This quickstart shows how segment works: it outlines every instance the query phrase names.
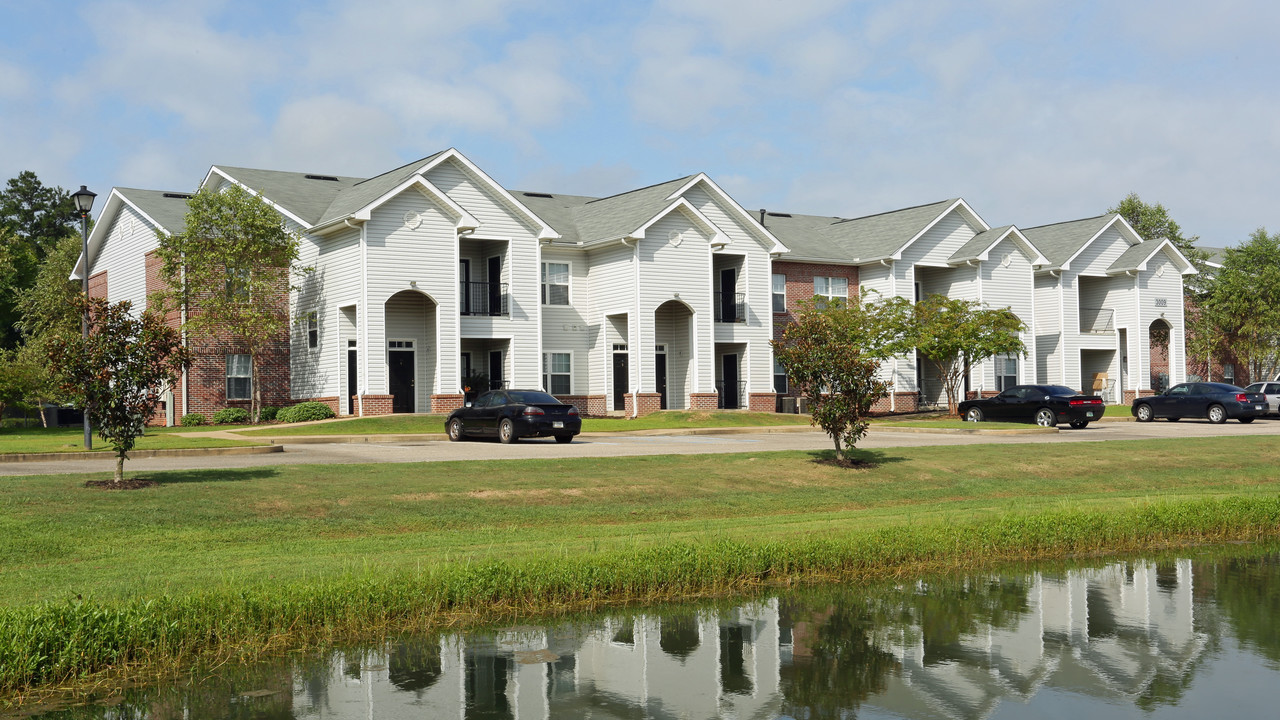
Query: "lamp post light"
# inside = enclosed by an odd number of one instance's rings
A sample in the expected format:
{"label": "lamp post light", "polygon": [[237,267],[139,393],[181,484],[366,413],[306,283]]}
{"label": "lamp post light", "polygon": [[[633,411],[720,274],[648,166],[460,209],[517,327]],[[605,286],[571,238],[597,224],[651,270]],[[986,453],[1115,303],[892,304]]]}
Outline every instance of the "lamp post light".
{"label": "lamp post light", "polygon": [[[82,288],[87,301],[89,296],[89,269],[88,236],[88,221],[96,194],[88,190],[83,184],[78,192],[71,194],[81,219],[82,241]],[[83,428],[84,432],[83,445],[85,450],[92,450],[92,438],[89,407],[87,401],[83,411]],[[82,316],[82,337],[87,339],[89,332],[89,319],[88,306],[86,302],[85,310]]]}

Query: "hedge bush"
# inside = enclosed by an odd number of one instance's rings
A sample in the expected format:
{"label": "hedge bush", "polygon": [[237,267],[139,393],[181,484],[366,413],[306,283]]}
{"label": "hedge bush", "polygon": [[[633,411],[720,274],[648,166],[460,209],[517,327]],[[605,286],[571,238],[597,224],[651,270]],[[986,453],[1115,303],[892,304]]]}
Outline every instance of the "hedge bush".
{"label": "hedge bush", "polygon": [[320,420],[336,417],[333,411],[327,404],[312,401],[302,403],[280,410],[276,416],[277,421],[289,423]]}
{"label": "hedge bush", "polygon": [[276,420],[280,409],[275,407],[262,407],[259,411],[259,422],[270,422]]}
{"label": "hedge bush", "polygon": [[191,413],[182,416],[180,420],[180,426],[203,426],[208,424],[208,420],[203,414],[197,413]]}
{"label": "hedge bush", "polygon": [[225,408],[214,413],[212,419],[214,424],[239,424],[248,422],[249,418],[249,412],[242,408]]}

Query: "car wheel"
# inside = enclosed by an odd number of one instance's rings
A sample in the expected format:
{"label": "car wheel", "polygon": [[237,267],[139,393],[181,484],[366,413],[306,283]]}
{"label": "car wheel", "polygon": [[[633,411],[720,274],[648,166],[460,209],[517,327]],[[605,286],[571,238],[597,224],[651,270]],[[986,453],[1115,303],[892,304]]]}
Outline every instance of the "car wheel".
{"label": "car wheel", "polygon": [[965,415],[965,420],[969,422],[981,422],[985,419],[982,410],[977,407],[970,407]]}
{"label": "car wheel", "polygon": [[510,419],[504,419],[500,421],[498,433],[499,439],[503,444],[510,444],[516,442],[518,438],[515,431],[514,424]]}
{"label": "car wheel", "polygon": [[1239,422],[1243,424],[1248,424],[1253,422],[1255,418],[1253,417],[1242,417],[1238,418]]}
{"label": "car wheel", "polygon": [[455,418],[449,421],[446,430],[449,440],[455,442],[459,441],[463,439],[462,423],[459,419]]}
{"label": "car wheel", "polygon": [[566,444],[572,442],[573,436],[571,435],[556,435],[555,439],[557,443]]}
{"label": "car wheel", "polygon": [[1227,417],[1225,410],[1221,405],[1216,405],[1216,404],[1209,407],[1206,416],[1210,423],[1219,424],[1226,422]]}
{"label": "car wheel", "polygon": [[1135,414],[1136,420],[1140,422],[1150,422],[1154,416],[1150,404],[1141,404],[1136,407]]}
{"label": "car wheel", "polygon": [[1037,425],[1043,427],[1056,427],[1057,422],[1054,412],[1048,408],[1042,408],[1036,412],[1034,419]]}
{"label": "car wheel", "polygon": [[1070,426],[1074,429],[1083,429],[1088,426],[1089,422],[1088,420],[1074,420],[1070,422]]}

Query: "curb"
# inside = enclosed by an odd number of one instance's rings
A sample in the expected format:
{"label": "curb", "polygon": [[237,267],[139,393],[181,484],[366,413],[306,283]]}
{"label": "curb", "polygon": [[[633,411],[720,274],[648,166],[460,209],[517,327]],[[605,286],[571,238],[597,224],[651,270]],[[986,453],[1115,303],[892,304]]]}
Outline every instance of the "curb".
{"label": "curb", "polygon": [[[186,457],[261,454],[282,452],[284,447],[269,445],[251,446],[214,448],[188,448],[145,450],[134,450],[127,454],[129,459],[136,459],[162,457]],[[55,460],[80,460],[113,459],[117,456],[107,451],[82,451],[59,453],[21,453],[0,455],[0,462],[8,463],[35,462]]]}
{"label": "curb", "polygon": [[1048,434],[1059,433],[1060,429],[1056,427],[1039,427],[1004,429],[954,428],[916,428],[896,426],[884,426],[880,427],[872,426],[872,430],[890,431],[923,434],[987,435],[1012,435],[1035,434]]}
{"label": "curb", "polygon": [[[414,434],[342,435],[257,436],[256,438],[275,445],[304,444],[348,444],[446,441],[448,436],[443,433]],[[799,432],[821,432],[820,428],[808,426],[761,426],[763,427],[649,429],[629,431],[596,431],[580,433],[577,437],[657,436],[728,435],[734,434],[755,433],[765,434]]]}

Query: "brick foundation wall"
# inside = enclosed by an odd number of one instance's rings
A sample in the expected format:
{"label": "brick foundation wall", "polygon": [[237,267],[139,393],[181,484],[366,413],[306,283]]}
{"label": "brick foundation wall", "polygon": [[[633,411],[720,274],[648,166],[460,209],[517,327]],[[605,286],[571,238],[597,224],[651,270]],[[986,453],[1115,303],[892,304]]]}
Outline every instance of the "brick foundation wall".
{"label": "brick foundation wall", "polygon": [[88,294],[90,298],[99,298],[106,299],[108,296],[107,271],[99,271],[101,272],[91,274],[89,278],[88,289]]}
{"label": "brick foundation wall", "polygon": [[465,394],[434,394],[430,396],[430,412],[435,413],[449,413],[464,406],[465,398]]}
{"label": "brick foundation wall", "polygon": [[361,416],[368,416],[387,415],[392,414],[393,402],[393,395],[363,395],[358,397],[358,405]]}
{"label": "brick foundation wall", "polygon": [[656,412],[661,410],[661,393],[638,393],[639,407],[639,415],[645,415]]}
{"label": "brick foundation wall", "polygon": [[689,396],[689,407],[691,410],[706,411],[713,411],[717,410],[718,404],[718,393],[691,393]]}
{"label": "brick foundation wall", "polygon": [[756,412],[775,412],[777,404],[778,393],[748,393],[748,410]]}
{"label": "brick foundation wall", "polygon": [[907,413],[916,412],[919,408],[919,395],[915,392],[902,392],[893,394],[875,402],[871,409],[871,414]]}
{"label": "brick foundation wall", "polygon": [[603,417],[607,415],[607,398],[603,395],[563,395],[555,397],[560,401],[569,404],[575,405],[578,409],[580,414],[587,416]]}
{"label": "brick foundation wall", "polygon": [[[814,294],[814,276],[842,277],[848,280],[850,298],[856,298],[858,294],[858,270],[856,266],[778,261],[772,263],[772,273],[785,275],[785,312],[773,312],[773,340],[780,340],[785,327],[794,322],[800,310],[799,300],[811,300]],[[787,396],[798,397],[799,393],[788,382]]]}
{"label": "brick foundation wall", "polygon": [[339,398],[335,396],[329,396],[327,397],[319,397],[295,399],[291,401],[291,404],[296,404],[304,402],[317,402],[327,405],[337,416],[339,413]]}

